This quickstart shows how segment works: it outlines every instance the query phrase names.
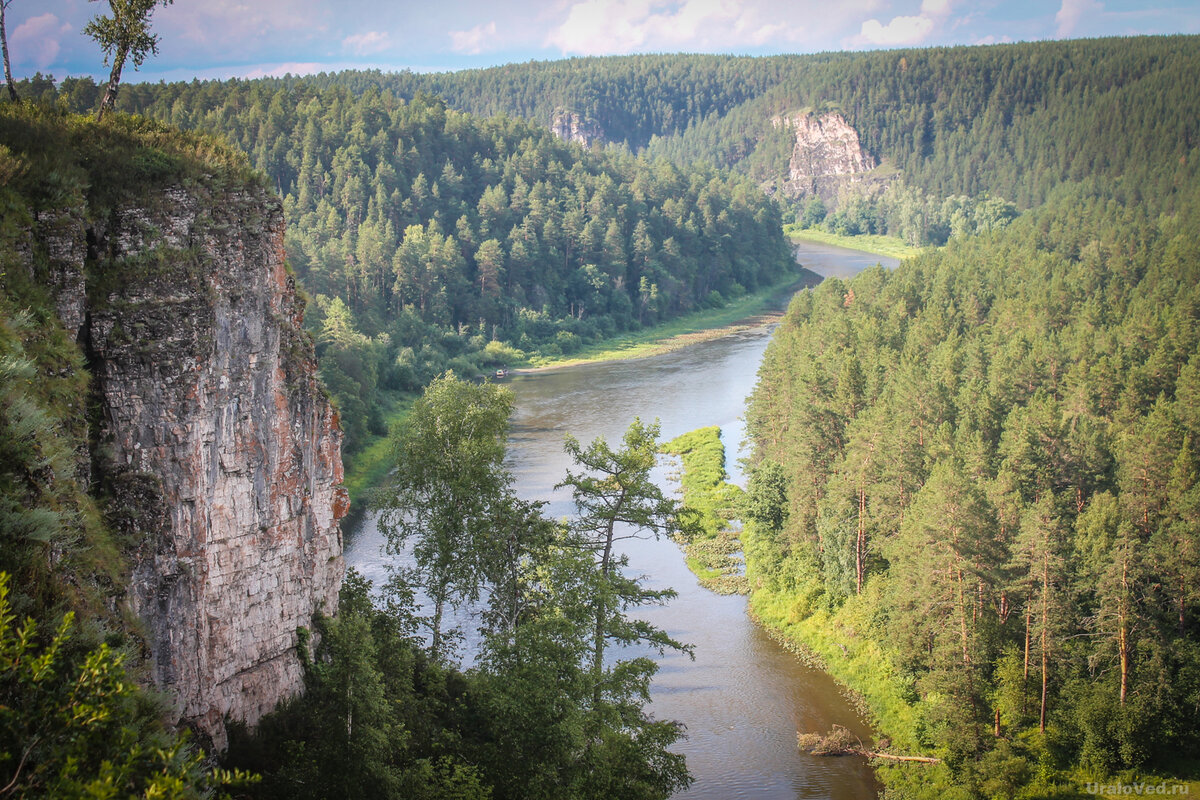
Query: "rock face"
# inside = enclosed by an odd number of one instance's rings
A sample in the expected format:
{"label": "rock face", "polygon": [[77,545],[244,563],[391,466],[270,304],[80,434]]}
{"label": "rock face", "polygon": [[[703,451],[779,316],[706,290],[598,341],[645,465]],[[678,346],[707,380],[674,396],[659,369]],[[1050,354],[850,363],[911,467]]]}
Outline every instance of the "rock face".
{"label": "rock face", "polygon": [[38,219],[38,234],[50,255],[60,316],[83,344],[93,382],[92,479],[113,498],[113,524],[127,535],[135,551],[130,603],[143,624],[150,680],[175,698],[176,715],[224,749],[226,717],[252,725],[282,699],[300,691],[302,675],[297,652],[297,628],[310,626],[315,611],[334,612],[343,572],[342,547],[337,521],[347,510],[340,455],[341,436],[336,415],[317,382],[312,344],[301,329],[302,305],[284,261],[282,212],[277,200],[260,187],[169,187],[90,226],[79,215],[61,214]]}
{"label": "rock face", "polygon": [[877,166],[875,159],[863,149],[857,133],[840,114],[830,113],[819,115],[808,113],[798,113],[773,120],[775,127],[786,126],[794,132],[795,140],[784,190],[789,197],[796,198],[817,195],[827,202],[834,201],[843,187],[862,180],[866,174]]}
{"label": "rock face", "polygon": [[554,113],[550,128],[557,137],[565,141],[578,143],[589,149],[594,142],[603,143],[605,139],[603,132],[598,123],[593,120],[587,119],[577,112],[558,108]]}

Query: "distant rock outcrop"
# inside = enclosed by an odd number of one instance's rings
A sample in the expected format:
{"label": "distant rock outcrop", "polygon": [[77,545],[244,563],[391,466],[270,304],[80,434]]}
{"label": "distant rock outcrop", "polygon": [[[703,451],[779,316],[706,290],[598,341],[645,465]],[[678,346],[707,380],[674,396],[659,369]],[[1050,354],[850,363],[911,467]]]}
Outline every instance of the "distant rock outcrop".
{"label": "distant rock outcrop", "polygon": [[85,209],[40,214],[30,234],[48,258],[59,317],[83,348],[92,380],[93,433],[91,481],[106,488],[117,512],[114,522],[134,548],[130,605],[142,622],[150,680],[175,699],[176,720],[193,725],[223,749],[226,718],[253,725],[267,711],[302,688],[302,668],[297,652],[297,628],[310,626],[316,611],[334,612],[344,569],[338,519],[348,510],[340,456],[341,434],[335,412],[318,383],[312,343],[301,327],[303,307],[284,259],[281,203],[267,190],[253,185],[163,187],[92,222]]}
{"label": "distant rock outcrop", "polygon": [[785,194],[793,199],[816,195],[828,202],[835,201],[844,187],[864,180],[867,173],[876,168],[877,162],[862,146],[857,133],[839,113],[816,114],[809,112],[800,112],[771,120],[776,127],[785,126],[794,133],[794,144],[783,189]]}
{"label": "distant rock outcrop", "polygon": [[598,123],[593,120],[585,118],[577,112],[563,109],[557,109],[553,116],[550,128],[553,133],[562,140],[570,142],[576,142],[589,149],[593,143],[605,143],[605,137],[603,131]]}

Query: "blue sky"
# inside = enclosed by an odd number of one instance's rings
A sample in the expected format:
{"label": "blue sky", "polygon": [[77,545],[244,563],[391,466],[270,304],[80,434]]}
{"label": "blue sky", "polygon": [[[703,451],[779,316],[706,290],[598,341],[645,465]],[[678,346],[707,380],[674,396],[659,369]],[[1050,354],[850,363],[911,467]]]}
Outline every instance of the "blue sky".
{"label": "blue sky", "polygon": [[[172,6],[156,8],[152,27],[161,36],[159,56],[149,58],[139,71],[126,70],[125,81],[181,80],[309,73],[350,68],[377,68],[385,70],[443,71],[572,56],[659,52],[731,53],[757,55],[1144,34],[1200,33],[1200,0],[1165,0],[1156,4],[1123,0],[728,0],[393,0],[177,0]],[[84,0],[10,0],[6,21],[14,74],[104,75],[103,54],[80,32],[91,17],[107,8],[107,3]]]}

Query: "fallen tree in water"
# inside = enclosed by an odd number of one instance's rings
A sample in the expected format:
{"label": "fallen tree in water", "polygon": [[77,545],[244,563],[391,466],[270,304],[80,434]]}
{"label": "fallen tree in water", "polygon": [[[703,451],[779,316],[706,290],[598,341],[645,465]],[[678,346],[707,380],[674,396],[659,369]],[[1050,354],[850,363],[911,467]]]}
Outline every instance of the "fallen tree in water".
{"label": "fallen tree in water", "polygon": [[895,761],[926,763],[933,764],[940,763],[940,759],[920,756],[903,756],[874,751],[867,748],[857,736],[842,726],[834,725],[829,734],[824,736],[813,733],[797,733],[798,745],[801,750],[817,756],[833,756],[856,755]]}

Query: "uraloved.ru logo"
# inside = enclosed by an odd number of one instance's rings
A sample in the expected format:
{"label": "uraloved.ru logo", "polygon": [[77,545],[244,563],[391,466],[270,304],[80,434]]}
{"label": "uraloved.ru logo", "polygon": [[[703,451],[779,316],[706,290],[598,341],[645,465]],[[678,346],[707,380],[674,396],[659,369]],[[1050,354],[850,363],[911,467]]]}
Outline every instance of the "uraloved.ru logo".
{"label": "uraloved.ru logo", "polygon": [[1189,795],[1189,784],[1168,784],[1164,782],[1156,784],[1139,783],[1133,784],[1125,784],[1121,783],[1113,784],[1089,783],[1085,785],[1085,789],[1088,794],[1108,796],[1146,796]]}

